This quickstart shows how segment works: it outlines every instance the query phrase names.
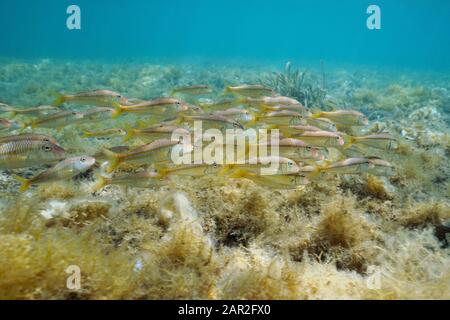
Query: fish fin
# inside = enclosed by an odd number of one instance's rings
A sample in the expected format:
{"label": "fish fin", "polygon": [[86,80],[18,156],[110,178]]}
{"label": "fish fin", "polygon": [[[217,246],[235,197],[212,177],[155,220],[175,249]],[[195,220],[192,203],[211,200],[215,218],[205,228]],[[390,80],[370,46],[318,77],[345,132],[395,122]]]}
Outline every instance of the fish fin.
{"label": "fish fin", "polygon": [[314,119],[320,118],[322,115],[322,113],[321,112],[317,112],[319,113],[312,114],[310,117]]}
{"label": "fish fin", "polygon": [[97,173],[95,176],[97,181],[95,185],[94,185],[92,189],[92,193],[94,193],[102,189],[106,186],[110,184],[110,179],[101,175]]}
{"label": "fish fin", "polygon": [[120,165],[121,161],[120,154],[115,153],[109,149],[103,148],[102,151],[103,154],[108,158],[110,163],[109,164],[108,168],[106,170],[107,173],[111,173]]}
{"label": "fish fin", "polygon": [[171,89],[170,96],[173,97],[175,96],[177,92],[176,89],[173,89],[172,91]]}
{"label": "fish fin", "polygon": [[232,93],[230,89],[230,85],[227,83],[225,83],[225,87],[223,92],[222,92],[221,96],[226,96],[231,93]]}
{"label": "fish fin", "polygon": [[56,98],[52,104],[54,106],[59,107],[66,102],[66,97],[62,94],[58,92],[54,92],[52,93]]}
{"label": "fish fin", "polygon": [[112,105],[114,108],[113,112],[112,113],[112,118],[115,119],[117,118],[123,113],[124,109],[122,105],[116,102],[113,102]]}
{"label": "fish fin", "polygon": [[28,190],[30,187],[32,183],[31,184],[31,180],[24,178],[18,175],[13,175],[13,176],[16,180],[22,184],[20,188],[19,189],[20,192],[24,192]]}

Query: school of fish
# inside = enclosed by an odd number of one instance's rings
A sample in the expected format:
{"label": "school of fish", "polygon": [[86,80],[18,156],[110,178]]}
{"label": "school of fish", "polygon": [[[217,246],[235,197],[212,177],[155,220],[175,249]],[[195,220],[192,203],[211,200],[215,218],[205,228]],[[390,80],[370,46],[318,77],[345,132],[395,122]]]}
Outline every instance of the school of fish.
{"label": "school of fish", "polygon": [[[389,176],[394,174],[394,166],[386,160],[370,156],[370,150],[375,149],[390,152],[397,148],[396,138],[385,132],[352,137],[351,128],[368,126],[368,118],[360,112],[353,110],[314,111],[293,98],[279,95],[270,88],[257,84],[245,84],[237,86],[229,86],[220,94],[214,94],[213,89],[206,85],[196,85],[174,88],[169,96],[147,100],[128,98],[117,92],[106,90],[95,90],[67,95],[59,93],[53,104],[26,108],[13,107],[5,103],[0,103],[0,170],[14,170],[32,167],[50,166],[33,177],[25,178],[18,174],[13,175],[22,185],[19,191],[27,191],[31,186],[62,180],[68,180],[91,169],[96,170],[96,183],[92,191],[96,192],[109,185],[118,185],[140,188],[159,187],[165,185],[170,178],[176,176],[200,177],[207,175],[216,175],[236,179],[247,179],[261,185],[276,189],[292,189],[306,184],[325,175],[338,174],[346,175],[365,174]],[[194,137],[193,124],[197,121],[201,122],[203,129],[216,129],[222,132],[228,129],[238,129],[242,131],[251,128],[266,129],[270,132],[277,129],[280,134],[278,140],[248,145],[244,151],[245,158],[233,163],[194,162],[185,164],[174,164],[170,154],[192,155],[198,147],[196,142],[188,143]],[[67,155],[70,147],[59,142],[53,137],[39,133],[40,128],[59,130],[69,127],[78,129],[87,124],[95,124],[95,130],[74,130],[72,134],[78,134],[89,143],[90,138],[105,141],[122,136],[123,145],[105,146],[90,155]],[[249,154],[250,146],[267,148],[268,154]],[[262,174],[262,170],[275,163],[279,165],[269,174]],[[127,115],[134,115],[140,119],[133,122],[117,121],[127,119]],[[67,108],[71,104],[82,106],[82,112]],[[340,158],[330,159],[331,150],[336,151]],[[275,156],[271,152],[276,147],[279,152]]]}

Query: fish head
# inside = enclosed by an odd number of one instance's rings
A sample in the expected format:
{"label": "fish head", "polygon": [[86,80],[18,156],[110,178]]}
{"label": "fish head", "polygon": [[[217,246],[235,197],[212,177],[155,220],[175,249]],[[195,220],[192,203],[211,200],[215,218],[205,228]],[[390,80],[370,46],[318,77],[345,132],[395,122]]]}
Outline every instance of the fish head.
{"label": "fish head", "polygon": [[300,168],[295,161],[288,159],[286,160],[288,161],[281,163],[280,167],[280,171],[284,174],[294,174],[300,171]]}
{"label": "fish head", "polygon": [[367,117],[363,115],[361,115],[358,119],[358,123],[359,125],[363,125],[365,126],[369,124],[369,121]]}
{"label": "fish head", "polygon": [[74,169],[79,172],[85,172],[95,164],[96,160],[95,158],[88,156],[81,156],[74,159],[74,161],[73,166],[74,164]]}
{"label": "fish head", "polygon": [[319,158],[319,150],[316,148],[310,146],[306,146],[305,149],[309,155],[311,155],[312,158]]}
{"label": "fish head", "polygon": [[42,146],[41,149],[44,154],[46,154],[54,156],[56,158],[63,158],[65,154],[65,150],[60,146],[51,142],[47,141],[45,141]]}

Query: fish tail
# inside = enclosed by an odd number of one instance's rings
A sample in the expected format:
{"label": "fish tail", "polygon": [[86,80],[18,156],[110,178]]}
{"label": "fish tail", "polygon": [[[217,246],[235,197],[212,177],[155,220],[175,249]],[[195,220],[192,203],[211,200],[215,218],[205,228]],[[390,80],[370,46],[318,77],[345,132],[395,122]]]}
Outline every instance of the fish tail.
{"label": "fish tail", "polygon": [[231,91],[230,86],[226,84],[224,90],[221,95],[224,96],[225,96],[231,93]]}
{"label": "fish tail", "polygon": [[229,174],[231,172],[232,172],[235,167],[235,165],[233,164],[227,164],[229,165],[224,165],[220,171],[219,171],[218,175],[221,176],[225,176]]}
{"label": "fish tail", "polygon": [[16,117],[17,113],[17,111],[13,110],[9,110],[11,111],[8,111],[10,115],[11,120],[12,119]]}
{"label": "fish tail", "polygon": [[113,105],[114,109],[112,113],[112,118],[115,119],[117,118],[123,113],[124,109],[122,105],[118,103],[114,102],[113,101],[112,107]]}
{"label": "fish tail", "polygon": [[109,160],[109,165],[106,171],[107,173],[111,173],[120,165],[121,161],[120,155],[109,150],[103,147],[102,152]]}
{"label": "fish tail", "polygon": [[85,131],[82,136],[82,138],[88,138],[92,137],[92,133],[88,131]]}
{"label": "fish tail", "polygon": [[126,129],[126,134],[123,139],[124,142],[126,142],[132,139],[136,136],[136,133],[134,129],[130,128],[131,129]]}
{"label": "fish tail", "polygon": [[251,116],[252,114],[252,119],[248,122],[245,124],[250,127],[251,127],[256,125],[260,119],[259,120],[259,115],[253,112],[250,112]]}
{"label": "fish tail", "polygon": [[356,141],[356,138],[351,136],[347,139],[345,139],[345,148],[347,149],[351,148]]}
{"label": "fish tail", "polygon": [[92,193],[94,193],[100,190],[111,183],[111,179],[108,178],[103,176],[100,174],[96,174],[96,184],[93,186]]}
{"label": "fish tail", "polygon": [[240,170],[236,171],[229,176],[229,178],[236,179],[245,178],[249,175],[248,172],[247,172],[243,170]]}
{"label": "fish tail", "polygon": [[30,188],[31,184],[31,180],[24,178],[18,175],[13,175],[13,176],[16,180],[22,184],[20,188],[19,189],[20,192],[24,192],[26,191]]}
{"label": "fish tail", "polygon": [[317,179],[320,175],[322,171],[322,168],[320,166],[316,166],[314,170],[310,173],[309,172],[308,177],[310,180],[314,180]]}
{"label": "fish tail", "polygon": [[54,106],[59,107],[66,102],[66,97],[62,94],[58,92],[55,92],[52,94],[56,96],[56,98],[52,104]]}

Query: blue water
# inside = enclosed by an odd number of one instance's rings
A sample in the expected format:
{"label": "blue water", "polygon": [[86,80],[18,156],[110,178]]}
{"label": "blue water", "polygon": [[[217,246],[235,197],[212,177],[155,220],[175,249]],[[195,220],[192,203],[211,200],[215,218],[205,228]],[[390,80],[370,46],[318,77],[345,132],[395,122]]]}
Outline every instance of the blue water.
{"label": "blue water", "polygon": [[[0,56],[23,58],[60,58],[119,59],[142,58],[167,59],[214,58],[240,60],[285,61],[289,59],[309,61],[325,60],[340,63],[368,64],[433,69],[448,69],[450,65],[450,0],[315,0],[109,0],[0,0]],[[382,30],[368,30],[366,26],[366,9],[371,3],[381,7]],[[77,4],[81,9],[82,29],[70,31],[66,27],[66,8],[71,4]]]}

